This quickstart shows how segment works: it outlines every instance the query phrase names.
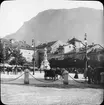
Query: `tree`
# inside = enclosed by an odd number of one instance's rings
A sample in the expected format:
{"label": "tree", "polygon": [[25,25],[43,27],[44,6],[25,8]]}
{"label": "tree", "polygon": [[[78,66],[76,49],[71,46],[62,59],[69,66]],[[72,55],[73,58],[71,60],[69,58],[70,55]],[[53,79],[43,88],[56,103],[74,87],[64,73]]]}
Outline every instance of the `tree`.
{"label": "tree", "polygon": [[12,53],[12,57],[14,57],[14,59],[12,59],[9,63],[12,65],[24,65],[22,64],[26,63],[26,59],[24,58],[20,52],[21,51],[17,49],[13,49]]}
{"label": "tree", "polygon": [[10,59],[11,55],[11,53],[9,47],[5,47],[4,51],[5,55],[4,53],[4,59],[7,63],[9,59]]}
{"label": "tree", "polygon": [[7,62],[10,58],[10,56],[9,47],[3,45],[3,44],[0,39],[0,63],[3,63],[4,61]]}
{"label": "tree", "polygon": [[3,45],[1,41],[1,38],[0,41],[0,63],[4,62],[3,61]]}

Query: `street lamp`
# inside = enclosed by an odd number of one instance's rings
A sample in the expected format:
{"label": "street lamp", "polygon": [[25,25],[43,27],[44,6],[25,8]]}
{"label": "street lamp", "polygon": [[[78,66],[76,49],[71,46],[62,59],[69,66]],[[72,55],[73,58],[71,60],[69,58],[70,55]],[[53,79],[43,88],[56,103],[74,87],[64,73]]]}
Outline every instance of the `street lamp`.
{"label": "street lamp", "polygon": [[33,59],[33,76],[35,73],[35,42],[33,38],[32,40],[32,46],[34,50]]}
{"label": "street lamp", "polygon": [[87,34],[85,32],[84,44],[85,42],[85,67],[84,74],[85,80],[87,76],[86,77],[87,73],[86,75],[87,71],[87,59],[88,61],[87,56]]}
{"label": "street lamp", "polygon": [[[18,59],[18,53],[16,56],[16,73],[17,75],[17,71]],[[17,45],[16,51],[18,52],[19,49]]]}
{"label": "street lamp", "polygon": [[80,42],[84,45],[85,49],[85,65],[84,76],[86,80],[87,74],[86,75],[87,72],[87,63],[88,59],[87,54],[87,44],[88,46],[87,41],[87,34],[85,33],[84,43]]}
{"label": "street lamp", "polygon": [[73,48],[74,46],[74,57],[75,69],[76,67],[76,47],[75,42]]}

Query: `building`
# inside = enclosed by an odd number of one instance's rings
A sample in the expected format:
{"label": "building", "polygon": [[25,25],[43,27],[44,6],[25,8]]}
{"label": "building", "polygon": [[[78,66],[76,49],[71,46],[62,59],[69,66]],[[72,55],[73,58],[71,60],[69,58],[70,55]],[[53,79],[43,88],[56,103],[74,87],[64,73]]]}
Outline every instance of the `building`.
{"label": "building", "polygon": [[56,58],[57,57],[55,53],[56,53],[57,49],[60,45],[64,45],[62,44],[64,43],[59,40],[55,41],[53,41],[41,44],[36,47],[37,51],[37,57],[38,55],[37,59],[38,58],[37,60],[39,68],[40,66],[40,65],[43,59],[44,53],[44,49],[46,46],[47,50],[47,56],[48,60],[54,58],[55,57]]}
{"label": "building", "polygon": [[60,53],[64,54],[69,52],[73,50],[74,49],[72,44],[65,44],[67,45],[59,46],[58,51],[58,53]]}
{"label": "building", "polygon": [[82,41],[79,40],[74,37],[74,39],[73,37],[70,41],[69,38],[67,42],[69,44],[71,44],[77,49],[83,47]]}
{"label": "building", "polygon": [[87,52],[88,54],[87,55],[89,56],[90,60],[92,60],[103,61],[104,59],[104,49],[101,45],[97,44],[95,44],[89,48]]}
{"label": "building", "polygon": [[[94,45],[88,45],[87,48],[87,52],[88,64],[95,66],[98,66],[100,63],[104,62],[104,49],[101,45],[97,44],[92,44]],[[80,51],[76,52],[74,50],[68,53],[64,54],[64,58],[71,58],[77,60],[85,61],[85,55],[86,51],[85,53],[85,47],[79,48],[79,50]]]}
{"label": "building", "polygon": [[10,40],[12,49],[13,48],[15,48],[20,50],[20,52],[24,58],[25,58],[27,62],[32,62],[32,60],[34,52],[33,48],[24,41],[18,41],[11,39]]}
{"label": "building", "polygon": [[20,50],[21,54],[22,52],[22,56],[27,60],[25,61],[32,62],[34,51],[33,50],[21,49]]}
{"label": "building", "polygon": [[22,55],[26,60],[28,62],[32,62],[33,57],[34,53],[34,49],[28,44],[27,45],[26,41],[19,41],[11,39],[10,40],[11,45],[9,45],[13,48],[19,49],[21,54],[22,54]]}
{"label": "building", "polygon": [[81,41],[75,38],[71,38],[73,39],[67,41],[66,44],[62,45],[64,46],[59,46],[58,51],[58,53],[62,53],[65,54],[73,51],[74,50],[78,51],[79,49],[79,48],[83,47],[83,45]]}

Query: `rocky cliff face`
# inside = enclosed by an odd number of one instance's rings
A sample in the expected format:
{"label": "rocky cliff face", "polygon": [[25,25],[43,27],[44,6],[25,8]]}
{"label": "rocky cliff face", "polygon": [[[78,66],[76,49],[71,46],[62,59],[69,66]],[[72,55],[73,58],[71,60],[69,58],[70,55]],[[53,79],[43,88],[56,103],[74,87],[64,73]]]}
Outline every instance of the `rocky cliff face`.
{"label": "rocky cliff face", "polygon": [[103,36],[103,20],[104,16],[103,15],[103,11],[101,10],[97,10],[89,8],[85,8],[79,7],[81,8],[67,9],[52,9],[48,10],[38,13],[38,15],[30,20],[24,23],[22,27],[16,32],[11,35],[6,36],[7,40],[9,38],[13,38],[19,40],[24,40],[29,44],[33,43],[32,42],[32,39],[35,38],[36,43],[41,42],[57,40],[68,41],[66,40],[73,38],[71,37],[76,37],[77,39],[84,40],[84,34],[87,33],[88,39],[88,43],[92,43],[93,42],[102,44],[103,42],[104,37]]}

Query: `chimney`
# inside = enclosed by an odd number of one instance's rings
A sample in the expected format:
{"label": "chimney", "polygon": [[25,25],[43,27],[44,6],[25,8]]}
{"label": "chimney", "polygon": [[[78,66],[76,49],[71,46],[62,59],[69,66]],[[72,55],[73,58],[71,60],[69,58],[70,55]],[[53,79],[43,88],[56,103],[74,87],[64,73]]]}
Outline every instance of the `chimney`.
{"label": "chimney", "polygon": [[26,44],[26,41],[24,41],[24,44]]}
{"label": "chimney", "polygon": [[94,46],[94,42],[92,42],[92,46]]}

